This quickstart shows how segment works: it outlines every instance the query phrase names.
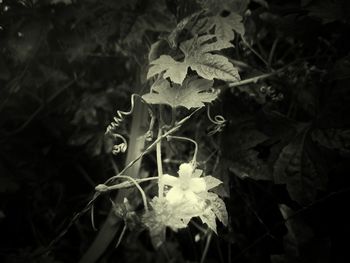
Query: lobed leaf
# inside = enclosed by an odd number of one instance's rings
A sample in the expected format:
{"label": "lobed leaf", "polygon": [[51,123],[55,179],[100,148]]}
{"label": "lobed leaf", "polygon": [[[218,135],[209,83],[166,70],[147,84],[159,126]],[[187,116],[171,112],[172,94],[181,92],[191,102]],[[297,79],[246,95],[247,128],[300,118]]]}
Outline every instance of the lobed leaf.
{"label": "lobed leaf", "polygon": [[152,104],[165,104],[170,106],[174,108],[180,107],[184,107],[188,109],[195,108],[199,108],[203,107],[205,103],[211,102],[216,99],[218,94],[215,92],[208,91],[212,88],[213,82],[203,79],[191,78],[187,78],[184,82],[182,86],[176,84],[172,88],[167,80],[163,79],[160,80],[155,83],[152,88],[153,92],[143,95],[142,97],[147,103]]}
{"label": "lobed leaf", "polygon": [[314,163],[305,148],[305,139],[308,134],[309,128],[306,128],[296,135],[296,136],[290,143],[283,148],[274,165],[273,175],[276,184],[286,184],[288,192],[291,198],[301,204],[306,205],[314,201],[316,197],[318,189],[324,189],[327,180],[316,168]]}
{"label": "lobed leaf", "polygon": [[207,53],[193,59],[191,62],[191,69],[195,70],[198,74],[200,76],[206,79],[213,80],[214,78],[223,80],[231,82],[237,82],[240,78],[237,69],[230,63],[226,57],[219,55],[215,55]]}
{"label": "lobed leaf", "polygon": [[218,195],[209,192],[207,198],[210,202],[210,208],[213,212],[215,215],[224,226],[227,226],[228,224],[228,215],[225,203],[224,202]]}
{"label": "lobed leaf", "polygon": [[[151,62],[151,67],[148,72],[147,78],[150,78],[165,71],[164,78],[169,77],[171,81],[177,84],[182,84],[186,76],[188,67],[197,72],[198,75],[206,79],[213,80],[214,78],[232,82],[240,80],[238,70],[229,62],[227,58],[221,55],[213,54],[208,52],[218,51],[226,48],[233,47],[232,43],[218,39],[216,35],[203,35],[205,36],[195,37],[180,44],[180,50],[184,53],[185,57],[183,62],[176,61],[171,56],[165,55],[160,56],[159,58]],[[212,41],[215,39],[216,37],[216,41]]]}
{"label": "lobed leaf", "polygon": [[202,178],[206,181],[205,182],[207,187],[207,190],[209,190],[223,183],[222,181],[212,176],[206,176]]}
{"label": "lobed leaf", "polygon": [[216,216],[214,212],[209,208],[207,208],[201,216],[200,214],[200,218],[204,224],[208,224],[206,225],[217,234],[216,220]]}
{"label": "lobed leaf", "polygon": [[152,65],[148,72],[147,77],[148,80],[150,78],[165,71],[164,75],[164,79],[165,78],[169,77],[174,83],[182,84],[187,74],[188,65],[184,63],[176,61],[170,56],[166,55],[162,55],[157,59],[155,60],[150,63]]}

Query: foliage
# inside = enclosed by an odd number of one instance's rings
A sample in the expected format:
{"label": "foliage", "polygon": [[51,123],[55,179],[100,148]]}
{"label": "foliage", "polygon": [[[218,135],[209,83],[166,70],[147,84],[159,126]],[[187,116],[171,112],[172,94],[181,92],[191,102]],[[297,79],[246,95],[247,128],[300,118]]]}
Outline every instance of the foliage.
{"label": "foliage", "polygon": [[175,83],[173,87],[170,87],[170,83],[166,80],[162,79],[154,83],[152,87],[152,93],[145,94],[142,97],[147,103],[152,104],[166,104],[174,108],[180,107],[184,107],[188,109],[195,108],[200,108],[205,106],[204,102],[205,104],[213,101],[217,98],[217,94],[214,92],[210,92],[213,82],[202,79],[188,78],[181,86]]}
{"label": "foliage", "polygon": [[[350,5],[345,1],[303,0],[299,1],[229,0],[83,1],[33,0],[2,0],[0,4],[0,164],[0,262],[79,262],[111,262],[119,259],[123,262],[202,262],[206,261],[235,262],[345,262],[350,257],[342,241],[348,237],[350,219],[345,210],[348,195],[349,131],[350,74],[348,40]],[[90,227],[87,211],[91,211],[93,227]]]}
{"label": "foliage", "polygon": [[[185,57],[183,62],[176,61],[168,55],[163,55],[151,62],[152,66],[147,74],[147,78],[150,78],[159,73],[166,71],[164,75],[165,78],[169,77],[173,82],[182,85],[187,73],[188,67],[197,72],[199,76],[205,79],[211,80],[215,78],[233,82],[239,80],[239,76],[237,71],[225,56],[211,54],[211,52],[231,47],[233,45],[226,41],[222,41],[217,35],[205,35],[203,36],[195,37],[180,44],[180,50],[184,53]],[[218,39],[214,42],[210,43],[206,43],[214,38]]]}

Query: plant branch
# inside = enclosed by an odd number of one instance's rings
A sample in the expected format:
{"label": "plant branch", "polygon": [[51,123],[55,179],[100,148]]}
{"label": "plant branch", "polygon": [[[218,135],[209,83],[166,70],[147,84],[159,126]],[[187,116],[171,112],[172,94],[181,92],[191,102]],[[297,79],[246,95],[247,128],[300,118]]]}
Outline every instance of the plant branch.
{"label": "plant branch", "polygon": [[[156,145],[156,157],[157,161],[158,177],[158,195],[161,200],[163,198],[163,194],[164,188],[162,177],[163,177],[162,160],[161,153],[161,140],[159,140],[159,141]],[[158,134],[157,138],[161,138],[162,134],[162,130],[160,126],[158,130]]]}
{"label": "plant branch", "polygon": [[145,155],[159,142],[163,139],[165,138],[179,129],[183,123],[184,123],[196,113],[199,109],[194,110],[192,113],[185,117],[177,123],[174,127],[163,134],[159,137],[150,145],[139,155],[132,161],[127,165],[124,168],[119,174],[108,179],[104,184],[106,184],[106,185],[119,177],[119,175],[123,174],[126,171],[131,167],[132,167],[134,163],[135,163],[141,158]]}
{"label": "plant branch", "polygon": [[185,140],[191,142],[195,145],[195,148],[193,156],[192,161],[191,161],[194,166],[196,163],[196,159],[198,151],[198,145],[196,141],[192,139],[186,137],[178,136],[169,136],[171,135],[167,136],[167,139],[172,139]]}
{"label": "plant branch", "polygon": [[138,189],[139,190],[142,197],[143,203],[146,211],[148,211],[148,207],[146,195],[142,188],[140,186],[138,182],[133,178],[129,176],[125,176],[121,175],[118,177],[123,178],[130,180]]}
{"label": "plant branch", "polygon": [[268,63],[256,50],[249,44],[245,38],[246,37],[241,36],[241,38],[243,42],[257,57],[267,66],[269,65]]}
{"label": "plant branch", "polygon": [[208,234],[205,246],[201,259],[200,263],[204,263],[205,261],[205,259],[207,255],[209,248],[212,236],[212,232],[211,230]]}
{"label": "plant branch", "polygon": [[273,72],[260,75],[251,78],[236,82],[232,83],[231,83],[227,86],[231,87],[235,87],[249,84],[258,82],[259,80],[267,78],[277,74],[282,71],[280,71],[278,70]]}
{"label": "plant branch", "polygon": [[274,41],[271,48],[268,59],[268,67],[271,68],[271,66],[274,54],[275,54],[275,51],[279,40],[278,36]]}
{"label": "plant branch", "polygon": [[[95,187],[95,190],[98,192],[104,192],[102,193],[108,192],[114,190],[126,188],[130,187],[134,185],[134,183],[130,182],[122,182],[122,183],[110,186],[104,185],[105,184],[100,184]],[[134,179],[137,183],[140,183],[149,181],[156,180],[159,178],[157,177],[146,177],[148,178]],[[118,177],[122,178],[124,177],[120,176]]]}

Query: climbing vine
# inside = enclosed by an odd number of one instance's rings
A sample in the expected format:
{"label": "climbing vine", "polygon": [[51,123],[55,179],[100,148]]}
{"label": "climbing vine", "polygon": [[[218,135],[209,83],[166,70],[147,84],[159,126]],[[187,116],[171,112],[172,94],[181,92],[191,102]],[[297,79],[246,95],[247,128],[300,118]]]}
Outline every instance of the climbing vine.
{"label": "climbing vine", "polygon": [[[131,0],[127,1],[71,0],[2,0],[0,4],[0,84],[5,88],[0,91],[0,148],[5,150],[0,154],[0,193],[9,202],[0,203],[0,225],[4,219],[6,231],[16,217],[11,211],[25,200],[31,224],[21,221],[21,226],[32,231],[25,241],[12,240],[0,253],[0,261],[9,262],[109,262],[120,256],[124,262],[202,262],[218,259],[222,262],[333,262],[342,249],[330,249],[346,234],[326,212],[329,208],[340,218],[347,218],[332,203],[342,204],[340,196],[348,194],[348,180],[343,177],[349,157],[349,121],[347,117],[349,105],[349,42],[344,35],[349,29],[349,4],[340,0],[265,1],[261,0]],[[80,244],[73,257],[59,254],[73,244]],[[16,205],[12,205],[11,197],[19,196]],[[40,222],[46,222],[48,228],[40,229]],[[38,244],[30,244],[32,235]],[[13,253],[11,246],[20,248]],[[325,227],[330,221],[334,227]]]}

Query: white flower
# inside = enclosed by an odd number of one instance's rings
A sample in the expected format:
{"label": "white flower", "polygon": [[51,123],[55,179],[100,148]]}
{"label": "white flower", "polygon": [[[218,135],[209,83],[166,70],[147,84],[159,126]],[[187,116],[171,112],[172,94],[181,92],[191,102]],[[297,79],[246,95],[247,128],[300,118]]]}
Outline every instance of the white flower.
{"label": "white flower", "polygon": [[180,165],[178,173],[179,177],[177,177],[166,174],[162,178],[164,185],[173,186],[166,195],[166,200],[171,204],[176,204],[184,202],[194,205],[203,205],[198,195],[199,194],[207,191],[207,185],[205,179],[200,177],[203,171],[199,169],[194,169],[193,165],[189,163],[184,163]]}

